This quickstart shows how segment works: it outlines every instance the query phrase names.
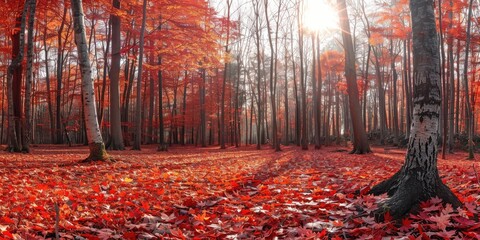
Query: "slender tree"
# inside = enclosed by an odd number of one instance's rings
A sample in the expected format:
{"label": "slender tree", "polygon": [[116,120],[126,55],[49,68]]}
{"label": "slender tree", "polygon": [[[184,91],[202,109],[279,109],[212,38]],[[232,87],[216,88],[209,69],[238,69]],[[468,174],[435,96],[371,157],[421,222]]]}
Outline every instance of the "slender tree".
{"label": "slender tree", "polygon": [[264,8],[266,20],[268,41],[269,43],[271,55],[270,60],[270,69],[269,80],[270,92],[271,108],[272,112],[271,116],[272,126],[272,140],[273,148],[277,151],[281,151],[280,144],[280,139],[278,139],[277,120],[276,92],[277,75],[276,68],[277,45],[278,37],[278,30],[279,24],[280,12],[282,5],[282,0],[278,1],[278,7],[276,19],[275,36],[272,36],[272,30],[271,22],[269,17],[268,0],[264,0]]}
{"label": "slender tree", "polygon": [[[224,67],[223,77],[222,88],[221,96],[220,109],[220,136],[219,134],[220,139],[219,140],[221,149],[225,149],[226,148],[225,141],[226,136],[225,127],[225,97],[226,85],[228,74],[227,70],[229,64],[227,60],[225,60]],[[227,13],[226,34],[225,53],[226,55],[230,54],[229,43],[230,45],[230,19],[232,0],[227,0]]]}
{"label": "slender tree", "polygon": [[341,29],[345,55],[345,74],[347,82],[347,91],[349,95],[349,103],[350,111],[353,127],[353,149],[350,153],[361,154],[371,152],[368,141],[364,126],[362,122],[361,110],[359,102],[358,88],[356,80],[355,61],[355,57],[349,22],[348,14],[345,0],[337,0],[340,8],[339,11],[340,25]]}
{"label": "slender tree", "polygon": [[440,179],[437,167],[437,147],[439,120],[439,114],[441,102],[439,52],[439,45],[437,35],[435,17],[433,6],[433,0],[410,0],[410,7],[412,19],[414,76],[414,111],[412,125],[405,162],[401,169],[390,178],[373,187],[370,192],[376,195],[386,193],[391,197],[380,206],[377,217],[382,218],[384,212],[389,211],[394,218],[400,218],[421,202],[436,196],[440,197],[444,203],[450,203],[454,207],[460,206],[461,202]]}
{"label": "slender tree", "polygon": [[[111,15],[112,33],[112,57],[110,72],[110,114],[111,130],[110,128],[111,138],[110,149],[115,150],[123,150],[125,149],[123,140],[123,136],[121,126],[120,103],[119,82],[120,67],[121,57],[120,53],[121,43],[121,18],[117,15],[113,14]],[[113,8],[120,9],[120,0],[113,0]]]}
{"label": "slender tree", "polygon": [[465,48],[465,55],[463,71],[463,83],[465,90],[465,103],[466,125],[466,131],[468,135],[468,159],[473,161],[474,157],[474,144],[473,140],[474,130],[474,123],[472,105],[470,100],[470,96],[468,80],[468,62],[470,61],[469,57],[471,38],[471,27],[472,21],[470,21],[472,16],[472,12],[473,0],[470,0],[469,3],[467,21],[466,43]]}
{"label": "slender tree", "polygon": [[86,127],[87,137],[89,143],[90,155],[85,161],[109,160],[110,159],[105,149],[105,145],[103,141],[97,116],[95,96],[93,84],[92,73],[88,51],[84,21],[84,14],[82,4],[82,0],[71,0],[71,6],[73,18],[75,37],[82,80],[82,97],[84,100],[84,119]]}
{"label": "slender tree", "polygon": [[139,48],[138,71],[136,95],[135,123],[134,142],[132,148],[134,150],[141,150],[141,146],[142,122],[142,103],[141,99],[142,89],[141,90],[142,82],[143,64],[144,42],[144,37],[146,25],[147,0],[143,0],[142,24],[140,32],[140,37],[139,41],[140,45]]}
{"label": "slender tree", "polygon": [[27,73],[25,85],[25,100],[24,98],[25,116],[24,129],[22,151],[26,152],[30,152],[30,144],[32,137],[32,132],[31,128],[32,124],[32,110],[31,105],[33,73],[33,58],[34,52],[33,41],[34,41],[33,37],[35,17],[36,7],[36,0],[29,0],[28,3],[29,12],[28,21],[27,46]]}

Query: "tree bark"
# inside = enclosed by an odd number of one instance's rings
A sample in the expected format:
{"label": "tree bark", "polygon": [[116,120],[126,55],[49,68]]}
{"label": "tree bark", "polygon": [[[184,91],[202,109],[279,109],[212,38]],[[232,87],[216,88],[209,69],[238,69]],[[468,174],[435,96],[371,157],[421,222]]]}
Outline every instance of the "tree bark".
{"label": "tree bark", "polygon": [[257,143],[256,149],[261,149],[262,139],[262,135],[261,133],[263,121],[262,99],[261,84],[262,80],[261,73],[261,53],[260,48],[261,50],[260,41],[261,43],[260,34],[260,6],[259,0],[255,0],[253,3],[255,18],[255,35],[256,55],[256,62],[257,66],[256,73],[256,78],[257,82],[256,85],[258,97],[257,98],[257,121],[256,125]]}
{"label": "tree bark", "polygon": [[469,6],[467,20],[466,44],[465,49],[465,55],[463,71],[463,83],[465,90],[465,98],[466,130],[468,137],[468,158],[466,159],[473,160],[474,158],[474,143],[473,141],[474,123],[472,105],[470,101],[469,85],[468,80],[468,68],[469,56],[471,37],[471,22],[470,20],[472,16],[472,10],[473,0],[469,0]]}
{"label": "tree bark", "polygon": [[15,82],[20,81],[20,87],[21,85],[22,61],[23,61],[24,55],[26,15],[27,14],[28,4],[24,4],[23,9],[16,20],[16,27],[19,27],[19,31],[12,34],[12,41],[14,46],[12,48],[12,60],[7,70],[7,90],[8,112],[8,151],[13,152],[18,152],[22,151],[21,136],[18,130],[19,120],[15,109],[21,109],[21,103],[15,96]]}
{"label": "tree bark", "polygon": [[345,0],[337,0],[340,8],[339,15],[342,32],[342,36],[345,54],[345,74],[347,82],[347,90],[349,97],[349,103],[350,111],[353,127],[353,149],[350,153],[361,154],[371,152],[365,130],[362,121],[361,110],[359,102],[358,88],[356,80],[355,61],[354,49],[351,36],[347,9]]}
{"label": "tree bark", "polygon": [[405,163],[395,175],[373,187],[370,192],[376,195],[388,192],[390,198],[382,204],[376,214],[377,219],[381,219],[388,210],[393,218],[400,218],[417,206],[420,202],[436,196],[440,197],[445,204],[450,203],[454,207],[458,207],[462,204],[458,199],[442,181],[438,173],[437,164],[437,147],[439,120],[439,115],[441,104],[439,49],[433,5],[433,0],[410,0],[410,7],[412,18],[414,77],[414,93],[413,97],[414,107],[413,120]]}
{"label": "tree bark", "polygon": [[[448,72],[449,84],[447,88],[449,91],[449,113],[448,117],[449,121],[448,132],[448,144],[449,152],[453,154],[454,142],[454,117],[455,95],[454,67],[453,46],[453,35],[449,33],[447,38],[448,54]],[[449,25],[449,29],[453,29],[453,0],[450,0],[449,19],[450,23]]]}
{"label": "tree bark", "polygon": [[[109,77],[110,77],[110,118],[111,128],[110,126],[111,138],[110,149],[115,150],[125,150],[121,125],[120,102],[120,94],[119,83],[120,81],[119,76],[120,72],[121,52],[120,54],[121,46],[121,20],[119,16],[113,14],[111,15],[112,31],[112,48],[111,65]],[[120,9],[120,0],[113,0],[113,8]]]}
{"label": "tree bark", "polygon": [[84,103],[83,108],[84,108],[87,137],[89,143],[90,155],[85,161],[109,160],[110,159],[105,149],[105,147],[100,130],[97,116],[93,80],[91,75],[92,73],[89,57],[86,38],[84,22],[84,14],[82,4],[82,0],[71,0],[71,4],[73,19],[75,36],[82,79],[82,87]]}
{"label": "tree bark", "polygon": [[[270,48],[271,53],[270,60],[270,72],[269,76],[270,96],[271,105],[272,113],[271,117],[272,127],[272,140],[273,148],[277,151],[281,151],[280,144],[280,140],[278,139],[277,120],[277,116],[276,109],[277,111],[276,102],[276,84],[277,80],[276,65],[276,43],[274,48],[272,33],[271,32],[272,30],[268,13],[268,0],[264,0],[265,10],[264,8],[267,25],[267,30],[268,40]],[[277,25],[275,33],[275,43],[277,42],[278,36],[278,20],[276,20]],[[278,4],[277,19],[280,15],[280,9],[282,5],[282,0]]]}
{"label": "tree bark", "polygon": [[[157,149],[159,151],[167,151],[167,146],[164,141],[164,127],[163,106],[163,75],[162,70],[158,70],[158,93],[159,91],[158,107],[159,113],[158,111],[159,119],[158,140],[159,145]],[[160,55],[158,58],[159,66],[163,65],[162,64],[162,59]],[[192,136],[193,138],[193,133]]]}
{"label": "tree bark", "polygon": [[140,32],[140,40],[139,38],[140,47],[139,45],[138,73],[136,89],[136,97],[135,122],[135,131],[134,142],[132,148],[134,150],[141,150],[142,118],[142,100],[141,95],[142,89],[141,89],[143,78],[142,80],[143,68],[144,38],[146,23],[146,16],[147,0],[143,0],[142,22],[142,26]]}
{"label": "tree bark", "polygon": [[25,97],[24,101],[25,113],[24,129],[22,151],[26,152],[30,152],[30,144],[32,137],[32,110],[31,105],[33,73],[33,57],[34,53],[33,44],[33,37],[35,17],[36,5],[36,0],[29,0],[28,3],[29,12],[27,40],[27,73],[25,85]]}
{"label": "tree bark", "polygon": [[305,78],[304,59],[304,39],[303,31],[301,27],[301,18],[300,9],[301,5],[299,5],[297,23],[298,21],[298,37],[300,64],[300,79],[301,103],[301,146],[302,150],[308,150],[308,143],[307,122],[307,109],[306,86]]}

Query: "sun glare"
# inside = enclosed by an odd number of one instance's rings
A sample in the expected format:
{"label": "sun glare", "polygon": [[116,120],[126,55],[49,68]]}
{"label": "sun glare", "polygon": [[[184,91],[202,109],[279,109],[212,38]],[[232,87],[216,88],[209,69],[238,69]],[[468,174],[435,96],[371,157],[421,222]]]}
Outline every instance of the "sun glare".
{"label": "sun glare", "polygon": [[303,27],[310,31],[323,31],[337,28],[338,22],[338,18],[337,11],[330,5],[324,0],[307,0],[304,5],[303,22]]}

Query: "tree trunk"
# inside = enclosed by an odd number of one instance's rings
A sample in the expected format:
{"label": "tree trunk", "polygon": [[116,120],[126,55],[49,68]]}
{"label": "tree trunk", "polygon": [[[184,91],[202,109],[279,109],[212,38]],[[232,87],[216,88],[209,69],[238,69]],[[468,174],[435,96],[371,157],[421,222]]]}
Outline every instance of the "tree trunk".
{"label": "tree trunk", "polygon": [[[301,146],[302,150],[308,150],[308,144],[307,121],[307,105],[305,76],[304,61],[304,50],[303,43],[304,45],[303,34],[304,34],[301,27],[301,21],[300,19],[301,15],[299,14],[297,19],[298,25],[298,31],[299,37],[298,41],[299,45],[300,69],[300,79],[301,103]],[[297,11],[300,13],[300,10]],[[299,7],[300,9],[300,4]]]}
{"label": "tree trunk", "polygon": [[206,103],[205,98],[206,90],[205,92],[206,84],[206,70],[202,68],[201,72],[202,76],[202,81],[200,85],[199,96],[200,94],[200,129],[199,127],[200,141],[201,147],[205,147],[207,146],[206,139],[206,134],[207,129],[206,122]]}
{"label": "tree trunk", "polygon": [[395,67],[396,55],[394,55],[393,48],[393,40],[391,40],[390,44],[391,44],[390,48],[391,62],[392,81],[393,89],[393,94],[392,92],[393,98],[393,104],[390,105],[393,112],[392,117],[393,119],[392,124],[393,122],[394,138],[394,142],[393,140],[394,145],[398,145],[399,131],[398,115],[398,111],[397,86],[398,75]]}
{"label": "tree trunk", "polygon": [[465,50],[465,57],[463,71],[463,83],[465,90],[465,98],[466,130],[468,137],[468,158],[466,159],[473,160],[474,158],[474,144],[473,139],[474,125],[473,112],[470,100],[469,86],[468,79],[468,67],[470,47],[471,37],[471,22],[470,20],[472,16],[472,10],[473,0],[469,0],[469,7],[467,21],[466,43]]}
{"label": "tree trunk", "polygon": [[290,141],[290,137],[289,130],[290,132],[289,123],[289,109],[288,86],[288,57],[287,42],[287,38],[285,35],[284,44],[285,55],[284,58],[284,87],[284,113],[285,123],[284,132],[285,136],[284,145],[288,146]]}
{"label": "tree trunk", "polygon": [[62,120],[61,119],[61,108],[62,86],[63,74],[64,56],[64,52],[63,31],[65,24],[67,11],[67,7],[64,2],[64,8],[62,20],[60,27],[57,34],[57,38],[58,46],[57,55],[56,78],[57,82],[56,95],[56,128],[55,126],[56,142],[58,144],[62,144],[63,142]]}
{"label": "tree trunk", "polygon": [[31,103],[33,71],[33,57],[34,53],[33,44],[33,37],[35,16],[36,6],[36,0],[28,0],[29,15],[28,24],[27,49],[27,73],[25,85],[25,101],[24,105],[25,109],[25,119],[24,126],[23,143],[23,147],[22,151],[26,152],[30,152],[30,144],[32,137],[32,124]]}
{"label": "tree trunk", "polygon": [[[267,30],[268,40],[271,52],[270,63],[269,86],[270,84],[270,97],[272,113],[271,117],[272,127],[272,139],[273,147],[276,151],[280,151],[280,143],[278,138],[277,121],[277,116],[276,109],[277,111],[276,102],[276,86],[277,74],[275,70],[276,68],[276,50],[274,47],[273,40],[271,32],[272,30],[268,13],[268,0],[264,0],[265,8],[265,14],[267,25]],[[275,33],[277,34],[275,37],[275,42],[277,41],[278,35],[278,19],[277,21],[277,25]],[[279,11],[282,4],[281,0],[278,5]],[[277,19],[279,16],[281,12],[277,11]]]}
{"label": "tree trunk", "polygon": [[188,77],[188,73],[189,72],[185,71],[185,77],[183,83],[183,91],[182,110],[182,125],[180,135],[180,143],[181,145],[185,145],[185,141],[186,125],[186,115],[187,97],[187,93]]}
{"label": "tree trunk", "polygon": [[441,69],[440,74],[441,78],[442,92],[443,99],[442,103],[442,107],[441,114],[442,112],[441,121],[442,125],[440,129],[444,131],[439,134],[443,136],[442,139],[442,159],[446,159],[446,155],[448,142],[448,109],[449,96],[447,93],[447,80],[445,72],[445,63],[446,61],[444,45],[443,19],[442,4],[442,0],[438,0],[439,30],[440,49],[441,53],[440,63]]}
{"label": "tree trunk", "polygon": [[257,89],[257,117],[256,131],[257,137],[257,145],[256,147],[258,150],[261,149],[262,139],[261,133],[263,121],[262,117],[262,103],[261,98],[262,100],[261,84],[262,80],[261,73],[261,53],[260,48],[261,50],[260,41],[261,43],[260,34],[260,13],[259,0],[255,0],[254,4],[255,22],[255,33],[256,57],[256,61],[257,67],[256,71]]}
{"label": "tree trunk", "polygon": [[143,0],[142,26],[140,31],[139,48],[138,71],[136,95],[135,123],[135,133],[133,147],[132,145],[132,150],[141,150],[142,118],[142,100],[141,95],[142,89],[141,89],[143,78],[142,80],[143,68],[143,64],[144,42],[144,38],[146,23],[146,16],[147,0]]}
{"label": "tree trunk", "polygon": [[[158,90],[159,94],[158,99],[158,113],[159,117],[158,138],[158,143],[159,145],[157,149],[159,151],[167,151],[167,146],[164,141],[164,127],[163,106],[163,77],[162,70],[158,70]],[[159,66],[163,65],[162,64],[162,59],[160,55],[158,58]]]}
{"label": "tree trunk", "polygon": [[82,4],[82,0],[71,0],[71,5],[73,18],[75,37],[75,41],[77,46],[78,56],[82,79],[82,87],[84,103],[83,108],[84,108],[87,137],[89,144],[90,154],[86,161],[108,160],[109,157],[105,149],[105,147],[100,130],[97,115],[95,103],[95,98],[93,80],[91,76],[92,72],[89,57],[86,38],[84,22],[84,16]]}
{"label": "tree trunk", "polygon": [[319,34],[317,34],[317,46],[316,48],[317,52],[316,57],[317,55],[317,60],[316,62],[318,70],[317,76],[318,86],[316,99],[315,101],[317,102],[316,113],[317,122],[316,124],[318,128],[317,132],[319,141],[318,148],[316,149],[320,149],[322,144],[321,139],[321,133],[322,111],[319,109],[323,107],[322,106],[321,102],[322,98],[322,87],[323,89],[322,76],[321,58],[320,43]]}
{"label": "tree trunk", "polygon": [[349,97],[349,103],[350,111],[353,127],[353,149],[350,153],[361,154],[371,152],[361,115],[361,110],[359,102],[358,88],[356,80],[355,61],[354,48],[351,36],[347,9],[345,0],[337,0],[340,7],[339,15],[342,32],[342,36],[345,54],[345,74],[347,82],[347,89]]}
{"label": "tree trunk", "polygon": [[[112,48],[111,65],[109,77],[110,77],[110,124],[111,138],[110,149],[115,150],[124,150],[125,148],[123,140],[123,136],[121,126],[120,102],[119,75],[120,71],[121,53],[120,54],[121,46],[121,19],[119,16],[112,14],[111,16],[112,28]],[[120,9],[120,0],[113,0],[113,7],[119,9]]]}
{"label": "tree trunk", "polygon": [[391,197],[382,204],[376,214],[377,218],[382,219],[386,211],[390,212],[391,216],[397,219],[402,217],[421,202],[436,196],[440,197],[444,204],[449,203],[455,208],[462,204],[458,199],[442,181],[439,176],[437,166],[437,147],[439,120],[439,114],[441,103],[439,52],[434,11],[432,0],[410,0],[410,6],[412,17],[414,72],[414,109],[413,120],[405,162],[402,168],[392,177],[373,187],[370,192],[376,195],[387,193]]}
{"label": "tree trunk", "polygon": [[[19,27],[18,32],[12,33],[12,40],[13,44],[12,49],[12,60],[7,70],[7,90],[8,112],[8,151],[13,152],[19,152],[22,150],[21,135],[18,131],[20,125],[16,109],[21,109],[21,103],[15,95],[15,85],[20,83],[20,87],[19,92],[21,89],[21,83],[22,63],[24,56],[24,44],[26,19],[28,4],[24,4],[23,9],[16,20],[16,27]],[[16,93],[20,95],[20,92]]]}
{"label": "tree trunk", "polygon": [[[453,154],[454,144],[454,117],[455,95],[454,69],[453,45],[453,35],[449,33],[447,41],[448,51],[448,72],[449,84],[447,88],[449,91],[449,113],[448,118],[449,116],[448,137],[448,144],[449,152]],[[449,29],[453,29],[453,10],[452,12],[453,4],[453,0],[450,0],[449,19],[450,23],[449,25]]]}
{"label": "tree trunk", "polygon": [[313,115],[314,115],[313,119],[314,123],[313,125],[314,131],[314,148],[316,149],[320,149],[320,128],[321,124],[320,123],[319,112],[320,110],[318,94],[321,90],[322,89],[317,89],[317,83],[318,81],[317,76],[319,75],[316,71],[318,66],[317,65],[317,58],[321,58],[320,57],[317,53],[316,44],[316,40],[318,37],[318,33],[314,35],[312,35],[312,80],[313,102]]}

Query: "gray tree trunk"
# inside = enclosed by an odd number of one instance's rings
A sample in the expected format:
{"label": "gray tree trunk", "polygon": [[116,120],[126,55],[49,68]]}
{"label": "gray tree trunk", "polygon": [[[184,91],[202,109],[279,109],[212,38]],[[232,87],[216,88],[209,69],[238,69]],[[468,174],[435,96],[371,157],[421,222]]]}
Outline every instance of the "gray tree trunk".
{"label": "gray tree trunk", "polygon": [[27,73],[25,85],[25,101],[24,105],[25,109],[25,119],[24,126],[23,143],[23,147],[22,151],[26,152],[30,152],[30,144],[32,137],[32,122],[31,105],[33,73],[33,57],[34,53],[33,44],[33,37],[35,17],[36,5],[36,0],[28,0],[29,16],[28,23],[27,46]]}
{"label": "gray tree trunk", "polygon": [[141,92],[142,80],[143,68],[144,38],[146,23],[146,16],[147,0],[143,0],[142,26],[141,26],[139,43],[140,43],[139,49],[138,70],[137,84],[136,95],[136,102],[135,117],[134,124],[135,122],[134,138],[134,142],[132,148],[134,150],[141,150],[141,144],[142,136],[141,138],[142,130],[142,109]]}
{"label": "gray tree trunk", "polygon": [[437,166],[437,146],[439,122],[439,115],[441,103],[439,49],[433,5],[433,0],[410,0],[410,7],[412,18],[414,77],[414,92],[413,96],[414,108],[413,120],[409,140],[405,163],[399,171],[390,178],[373,187],[370,192],[376,195],[388,192],[390,198],[381,205],[375,217],[382,219],[385,212],[389,211],[394,218],[400,218],[421,202],[436,196],[440,197],[444,204],[449,203],[454,207],[460,206],[461,202],[442,181],[439,176]]}
{"label": "gray tree trunk", "polygon": [[[121,20],[119,16],[113,14],[111,15],[112,29],[112,56],[110,72],[109,76],[110,78],[110,108],[111,138],[110,149],[115,150],[125,150],[121,125],[119,82],[120,67],[121,57],[120,53],[121,47]],[[113,7],[120,9],[120,0],[113,0]]]}

